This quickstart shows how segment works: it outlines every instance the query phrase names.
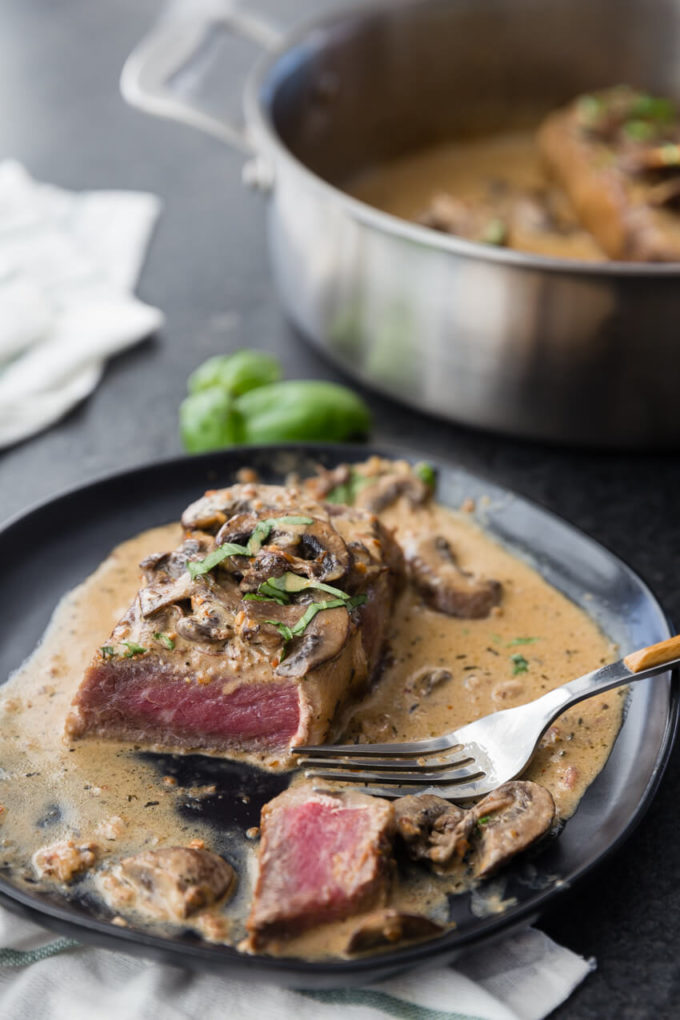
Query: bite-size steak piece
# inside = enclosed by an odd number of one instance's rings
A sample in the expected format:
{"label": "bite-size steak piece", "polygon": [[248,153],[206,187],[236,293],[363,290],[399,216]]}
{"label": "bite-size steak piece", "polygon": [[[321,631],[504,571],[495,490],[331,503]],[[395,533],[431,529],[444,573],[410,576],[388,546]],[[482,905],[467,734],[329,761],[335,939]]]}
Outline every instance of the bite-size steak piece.
{"label": "bite-size steak piece", "polygon": [[243,484],[209,493],[188,508],[182,519],[186,536],[177,550],[148,557],[141,565],[148,580],[85,673],[65,726],[68,738],[95,736],[130,741],[151,749],[199,751],[250,759],[275,768],[290,763],[289,747],[326,740],[338,709],[363,689],[377,663],[403,564],[398,546],[372,513],[346,508],[326,508],[293,488]]}
{"label": "bite-size steak piece", "polygon": [[259,852],[259,873],[248,925],[251,949],[261,949],[271,940],[290,937],[318,924],[347,917],[385,904],[391,875],[391,852],[395,813],[390,802],[353,791],[315,792],[309,784],[301,784],[285,791],[263,807],[261,822],[262,837]]}

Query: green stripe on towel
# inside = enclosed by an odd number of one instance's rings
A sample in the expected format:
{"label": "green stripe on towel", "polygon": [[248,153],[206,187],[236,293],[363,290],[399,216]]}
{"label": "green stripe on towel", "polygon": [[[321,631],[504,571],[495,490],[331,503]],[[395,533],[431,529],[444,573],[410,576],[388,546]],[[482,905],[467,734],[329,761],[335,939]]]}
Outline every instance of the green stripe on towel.
{"label": "green stripe on towel", "polygon": [[298,990],[299,994],[323,1003],[348,1006],[365,1006],[380,1010],[389,1016],[402,1020],[480,1020],[480,1018],[466,1014],[432,1009],[399,999],[389,994],[373,990],[351,989],[341,989],[325,991]]}
{"label": "green stripe on towel", "polygon": [[27,966],[63,952],[82,945],[75,940],[63,937],[33,950],[21,951],[8,948],[0,949],[0,966],[11,967],[18,967]]}

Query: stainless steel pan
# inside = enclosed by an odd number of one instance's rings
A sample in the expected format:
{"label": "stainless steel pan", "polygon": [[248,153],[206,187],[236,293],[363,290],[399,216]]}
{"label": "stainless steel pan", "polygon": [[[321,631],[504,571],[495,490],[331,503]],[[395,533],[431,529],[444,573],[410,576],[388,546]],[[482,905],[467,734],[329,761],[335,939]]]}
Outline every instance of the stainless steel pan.
{"label": "stainless steel pan", "polygon": [[[257,16],[214,3],[190,5],[191,16],[176,14],[160,24],[129,58],[122,76],[122,92],[133,105],[201,127],[250,155],[245,179],[267,192],[271,262],[281,299],[291,320],[345,370],[385,393],[444,418],[524,436],[597,445],[677,445],[680,440],[680,264],[589,263],[521,254],[449,237],[373,209],[341,191],[342,182],[368,164],[443,140],[534,123],[545,111],[581,92],[621,81],[680,97],[680,0],[439,0],[372,2],[341,10],[283,36]],[[243,128],[194,106],[186,97],[187,67],[200,77],[211,38],[222,30],[246,36],[265,48],[245,86]]]}

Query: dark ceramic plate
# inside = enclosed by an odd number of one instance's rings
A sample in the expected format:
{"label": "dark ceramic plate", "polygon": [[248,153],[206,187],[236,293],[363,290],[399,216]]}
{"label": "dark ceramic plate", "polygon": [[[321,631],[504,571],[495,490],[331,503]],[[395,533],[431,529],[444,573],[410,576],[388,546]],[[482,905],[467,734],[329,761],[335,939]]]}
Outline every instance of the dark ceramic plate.
{"label": "dark ceramic plate", "polygon": [[[669,674],[631,688],[625,721],[609,761],[558,838],[533,857],[511,865],[504,874],[504,897],[515,902],[500,915],[474,916],[469,895],[452,899],[452,917],[458,927],[437,939],[354,960],[314,962],[243,955],[231,948],[209,944],[184,931],[170,937],[113,926],[98,904],[36,888],[29,893],[0,877],[0,901],[11,909],[79,940],[188,966],[255,974],[258,978],[300,987],[325,987],[367,983],[420,964],[454,959],[462,950],[531,920],[629,835],[653,796],[665,765],[677,721],[677,692]],[[3,611],[0,617],[0,678],[5,678],[34,649],[59,598],[94,569],[115,544],[148,527],[177,519],[184,507],[207,488],[230,484],[238,467],[253,465],[265,481],[280,481],[289,470],[311,473],[315,464],[363,459],[372,452],[362,447],[304,446],[245,449],[167,462],[108,478],[62,496],[9,523],[0,533],[0,594]],[[435,464],[439,472],[438,499],[455,508],[466,498],[476,499],[478,520],[498,540],[537,568],[547,580],[588,611],[624,653],[670,636],[662,609],[642,581],[619,559],[562,520],[489,482],[446,464]],[[198,813],[213,826],[216,847],[222,846],[229,831],[258,824],[261,805],[286,786],[286,777],[270,775],[250,767],[198,756],[147,756],[163,773],[174,772],[182,786],[217,784],[217,794],[199,802],[186,800],[187,818]]]}

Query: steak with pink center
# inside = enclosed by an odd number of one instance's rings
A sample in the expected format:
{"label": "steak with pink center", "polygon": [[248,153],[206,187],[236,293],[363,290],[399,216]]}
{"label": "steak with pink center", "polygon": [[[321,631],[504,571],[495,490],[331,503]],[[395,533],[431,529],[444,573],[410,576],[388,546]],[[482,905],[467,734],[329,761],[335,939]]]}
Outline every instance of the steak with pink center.
{"label": "steak with pink center", "polygon": [[87,688],[80,693],[79,717],[87,732],[143,742],[155,741],[155,735],[162,725],[164,743],[171,742],[179,748],[198,746],[208,749],[223,747],[225,741],[237,739],[255,748],[260,744],[270,748],[286,748],[299,728],[301,711],[298,686],[292,682],[252,683],[234,687],[221,677],[207,684],[191,682],[164,670],[162,665],[141,659],[136,662],[122,663],[116,666],[105,662],[91,668]]}
{"label": "steak with pink center", "polygon": [[379,905],[385,901],[391,873],[390,860],[394,818],[392,805],[387,801],[351,791],[330,794],[314,792],[310,785],[301,785],[286,791],[263,808],[261,823],[262,839],[259,856],[259,875],[248,925],[251,948],[261,948],[273,939],[289,937],[320,923],[347,917]]}
{"label": "steak with pink center", "polygon": [[150,556],[141,564],[147,582],[90,665],[76,694],[65,728],[69,738],[109,737],[160,750],[202,750],[280,768],[293,763],[288,747],[326,741],[338,711],[364,689],[378,661],[402,566],[401,551],[372,514],[328,509],[291,488],[248,484],[210,492],[184,512],[185,539],[177,550]]}

